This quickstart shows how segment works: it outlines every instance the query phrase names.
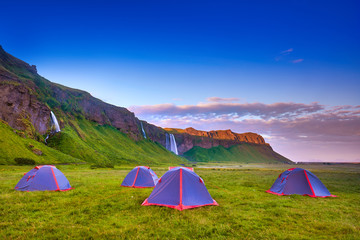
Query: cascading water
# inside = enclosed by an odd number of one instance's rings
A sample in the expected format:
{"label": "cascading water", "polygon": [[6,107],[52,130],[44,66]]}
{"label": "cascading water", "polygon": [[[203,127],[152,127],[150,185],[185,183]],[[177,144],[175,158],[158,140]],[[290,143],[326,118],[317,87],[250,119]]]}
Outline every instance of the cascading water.
{"label": "cascading water", "polygon": [[176,140],[173,134],[170,134],[166,133],[166,149],[173,152],[177,155],[178,155],[177,145],[176,144]]}
{"label": "cascading water", "polygon": [[61,131],[56,117],[54,113],[51,111],[50,115],[51,123],[51,130],[50,132],[45,139],[45,144],[47,144],[47,140],[49,137],[49,136],[53,134]]}
{"label": "cascading water", "polygon": [[51,118],[52,124],[52,128],[54,128],[54,132],[57,133],[55,132],[59,132],[61,131],[57,120],[55,115],[51,110]]}
{"label": "cascading water", "polygon": [[178,154],[178,152],[175,138],[173,134],[170,134],[170,139],[171,151],[175,153],[177,156]]}
{"label": "cascading water", "polygon": [[144,139],[145,138],[146,140],[146,134],[144,129],[143,126],[142,122],[140,121],[142,131]]}

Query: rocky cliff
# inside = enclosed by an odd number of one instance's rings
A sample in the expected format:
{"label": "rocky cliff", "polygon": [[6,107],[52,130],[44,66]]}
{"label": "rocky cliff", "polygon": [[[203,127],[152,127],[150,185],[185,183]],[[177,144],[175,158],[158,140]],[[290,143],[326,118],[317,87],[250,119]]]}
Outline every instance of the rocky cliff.
{"label": "rocky cliff", "polygon": [[180,129],[170,128],[166,128],[167,132],[174,134],[177,142],[178,148],[179,153],[182,154],[197,146],[208,149],[214,147],[221,145],[226,148],[228,148],[234,145],[245,143],[255,144],[262,145],[266,145],[270,147],[270,145],[266,143],[262,136],[251,132],[239,134],[240,133],[235,133],[230,130],[204,131],[197,130],[193,128]]}
{"label": "rocky cliff", "polygon": [[36,88],[33,80],[37,74],[35,65],[34,67],[12,56],[4,51],[0,45],[0,119],[4,120],[13,128],[25,131],[30,135],[34,135],[36,131],[43,135],[49,127],[49,122],[50,111],[48,107],[38,99],[36,92]]}

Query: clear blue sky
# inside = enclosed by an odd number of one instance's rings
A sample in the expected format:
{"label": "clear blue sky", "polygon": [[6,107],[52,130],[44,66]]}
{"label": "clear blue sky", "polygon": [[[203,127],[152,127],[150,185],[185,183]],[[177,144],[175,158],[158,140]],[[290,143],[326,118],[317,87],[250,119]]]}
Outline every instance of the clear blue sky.
{"label": "clear blue sky", "polygon": [[[309,104],[316,102],[329,108],[342,105],[360,106],[360,1],[316,1],[298,0],[276,1],[106,1],[6,1],[1,4],[1,19],[0,43],[6,51],[19,58],[37,66],[40,74],[52,81],[88,91],[96,97],[113,104],[126,107],[171,103],[176,106],[197,105],[210,97],[237,98],[237,103],[296,103]],[[177,123],[176,127],[186,127],[185,123]],[[267,136],[273,131],[260,130]],[[148,121],[154,119],[144,115]],[[247,129],[234,129],[239,132]]]}

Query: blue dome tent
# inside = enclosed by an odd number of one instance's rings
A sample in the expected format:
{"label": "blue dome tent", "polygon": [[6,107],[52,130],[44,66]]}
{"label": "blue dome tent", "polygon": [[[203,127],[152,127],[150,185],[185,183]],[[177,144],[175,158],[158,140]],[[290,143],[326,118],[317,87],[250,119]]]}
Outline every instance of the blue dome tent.
{"label": "blue dome tent", "polygon": [[218,205],[216,201],[211,197],[207,189],[204,184],[203,180],[194,172],[186,168],[180,167],[175,167],[168,171],[162,176],[152,192],[148,198],[144,201],[142,205],[147,206],[152,205],[165,206],[170,208],[174,208],[181,211],[181,210],[198,207],[210,205]]}
{"label": "blue dome tent", "polygon": [[292,194],[307,195],[311,197],[337,197],[334,195],[332,195],[324,185],[314,174],[307,170],[300,168],[291,168],[281,173],[270,189],[266,192],[273,194],[280,195],[290,195]]}
{"label": "blue dome tent", "polygon": [[25,174],[17,184],[15,187],[15,190],[22,191],[66,191],[72,189],[67,179],[61,171],[54,166],[50,165],[45,165],[41,166],[37,166]]}
{"label": "blue dome tent", "polygon": [[158,181],[158,178],[154,171],[149,167],[145,166],[137,166],[129,172],[123,181],[121,185],[121,186],[126,187],[140,188],[155,187]]}

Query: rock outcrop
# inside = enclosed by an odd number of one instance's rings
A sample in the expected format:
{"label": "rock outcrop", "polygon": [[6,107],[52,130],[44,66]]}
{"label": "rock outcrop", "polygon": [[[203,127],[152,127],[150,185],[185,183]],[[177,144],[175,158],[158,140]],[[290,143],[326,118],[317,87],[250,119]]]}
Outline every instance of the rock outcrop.
{"label": "rock outcrop", "polygon": [[264,145],[268,145],[265,141],[263,137],[255,133],[250,132],[241,134],[232,132],[231,130],[227,130],[205,131],[200,131],[193,128],[179,129],[170,128],[166,128],[166,130],[174,135],[176,139],[179,153],[182,154],[193,148],[194,146],[198,146],[207,149],[221,145],[227,148],[237,144],[246,143]]}
{"label": "rock outcrop", "polygon": [[23,85],[9,84],[3,84],[0,76],[0,119],[5,121],[13,128],[25,131],[32,131],[32,126],[41,134],[45,134],[46,130],[51,126],[49,124],[50,112],[49,108],[44,104],[37,100],[36,96],[30,93],[31,90],[27,88]]}

